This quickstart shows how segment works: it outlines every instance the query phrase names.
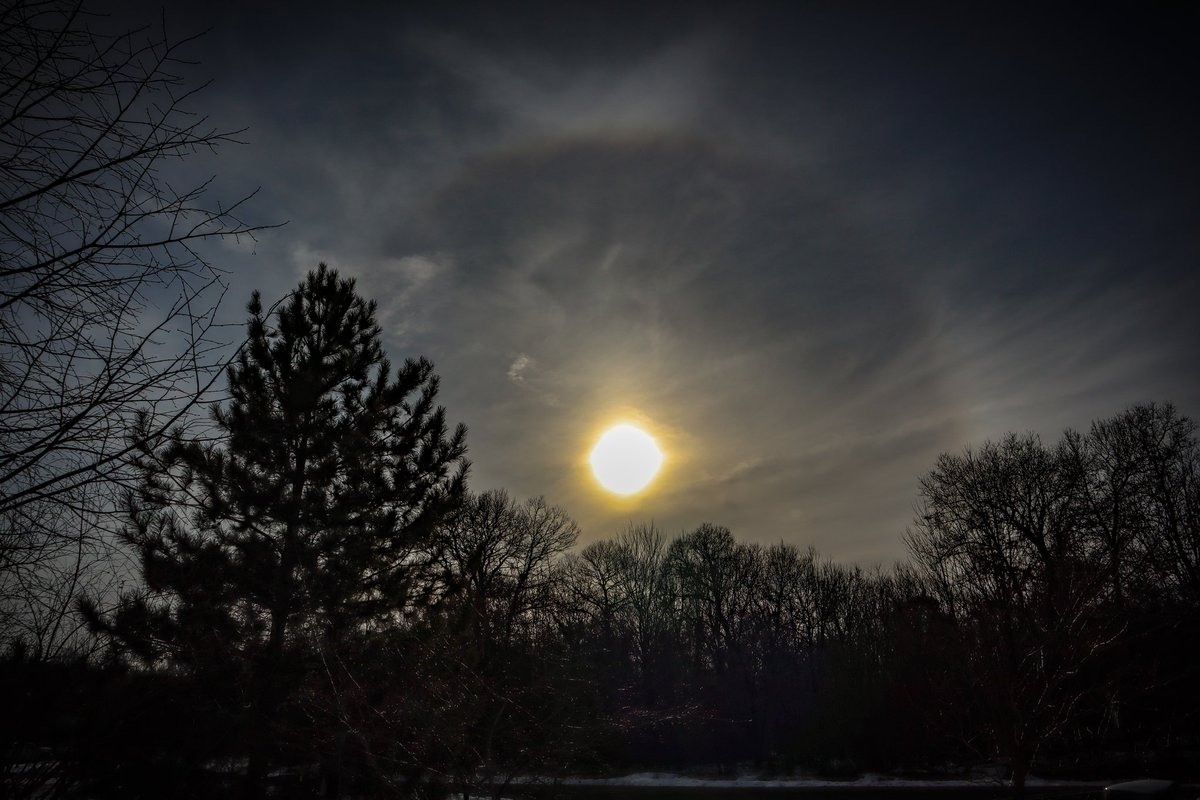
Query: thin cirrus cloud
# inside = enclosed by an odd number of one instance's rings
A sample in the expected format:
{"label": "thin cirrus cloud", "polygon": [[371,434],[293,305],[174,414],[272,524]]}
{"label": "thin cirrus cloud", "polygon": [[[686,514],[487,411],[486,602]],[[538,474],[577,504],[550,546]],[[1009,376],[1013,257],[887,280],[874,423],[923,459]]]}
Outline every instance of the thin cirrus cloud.
{"label": "thin cirrus cloud", "polygon": [[[261,238],[254,254],[228,252],[235,296],[283,291],[319,259],[355,276],[378,304],[393,358],[424,353],[436,362],[450,419],[468,422],[474,486],[545,495],[580,519],[586,540],[609,536],[628,520],[651,519],[670,532],[708,521],[728,525],[744,539],[814,543],[834,557],[887,560],[900,557],[920,475],[938,455],[1019,428],[1053,436],[1139,401],[1172,399],[1186,414],[1200,411],[1195,365],[1197,264],[1195,160],[1187,143],[1195,122],[1169,110],[1192,57],[1161,43],[1162,31],[1099,22],[1061,38],[1051,17],[1035,30],[1001,18],[986,26],[949,12],[935,19],[877,8],[875,14],[751,5],[698,7],[689,14],[514,9],[372,7],[334,19],[298,5],[283,23],[263,9],[218,11],[197,57],[218,76],[205,98],[214,117],[249,126],[249,145],[225,152],[215,169],[263,184],[257,210],[291,224]],[[586,472],[586,453],[600,425],[631,417],[649,426],[668,454],[664,470],[647,493],[618,503],[598,492]],[[1129,76],[1102,61],[1117,35],[1146,50]],[[1012,46],[1042,35],[1058,49]]]}
{"label": "thin cirrus cloud", "polygon": [[429,63],[460,80],[478,114],[495,113],[501,130],[517,137],[532,135],[585,135],[599,131],[667,129],[696,121],[706,98],[704,86],[711,82],[713,40],[708,37],[695,36],[670,43],[658,50],[641,55],[628,64],[592,63],[564,74],[552,60],[527,51],[516,54],[490,51],[454,35],[412,36],[413,53],[428,57]]}

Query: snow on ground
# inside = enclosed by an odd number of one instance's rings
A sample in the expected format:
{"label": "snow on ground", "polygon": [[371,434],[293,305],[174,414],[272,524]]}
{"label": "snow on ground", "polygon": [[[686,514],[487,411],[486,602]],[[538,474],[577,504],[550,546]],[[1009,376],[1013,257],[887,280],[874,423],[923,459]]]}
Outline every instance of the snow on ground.
{"label": "snow on ground", "polygon": [[[740,788],[768,789],[815,788],[948,788],[969,788],[1007,785],[1007,781],[991,778],[961,779],[906,779],[867,773],[855,779],[826,779],[811,777],[765,778],[753,775],[745,775],[734,778],[703,778],[672,773],[644,772],[615,777],[593,778],[576,777],[559,779],[556,784],[570,786],[606,786],[727,789]],[[1103,787],[1107,781],[1065,781],[1029,777],[1026,782],[1026,787]],[[549,783],[545,778],[517,777],[511,782],[515,784]]]}

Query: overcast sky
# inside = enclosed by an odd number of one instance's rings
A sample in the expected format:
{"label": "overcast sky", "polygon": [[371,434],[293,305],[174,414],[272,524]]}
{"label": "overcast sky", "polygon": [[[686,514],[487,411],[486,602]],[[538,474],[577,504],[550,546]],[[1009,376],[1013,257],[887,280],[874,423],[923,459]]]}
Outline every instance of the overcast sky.
{"label": "overcast sky", "polygon": [[[542,494],[578,519],[586,541],[611,536],[627,521],[654,521],[670,535],[708,521],[729,526],[740,539],[815,545],[833,559],[886,563],[901,557],[920,477],[938,456],[1013,430],[1035,430],[1049,440],[1140,401],[1173,401],[1185,415],[1199,416],[1200,182],[1196,6],[1161,3],[1106,12],[1088,4],[1048,17],[1042,5],[776,4],[575,4],[322,4],[311,9],[291,2],[168,8],[169,31],[212,30],[189,51],[213,85],[192,104],[223,127],[246,128],[246,144],[187,167],[213,173],[225,198],[262,186],[249,211],[256,222],[289,222],[249,247],[220,248],[215,259],[231,271],[226,314],[239,319],[251,289],[279,297],[322,259],[359,282],[377,303],[392,358],[424,354],[435,361],[449,418],[467,423],[474,489],[505,488],[518,497]],[[585,456],[606,422],[639,420],[667,451],[665,470],[647,493],[619,501],[595,487]],[[121,14],[157,18],[153,2]]]}

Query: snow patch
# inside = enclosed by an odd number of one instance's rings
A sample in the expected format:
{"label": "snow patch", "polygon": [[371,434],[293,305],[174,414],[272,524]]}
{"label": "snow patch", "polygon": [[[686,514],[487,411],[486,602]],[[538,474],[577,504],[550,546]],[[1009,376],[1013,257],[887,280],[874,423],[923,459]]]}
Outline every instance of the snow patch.
{"label": "snow patch", "polygon": [[[618,786],[635,787],[728,789],[735,788],[768,789],[861,787],[882,788],[960,788],[1006,786],[1007,781],[996,779],[909,779],[866,773],[855,779],[826,779],[810,777],[764,778],[753,775],[745,775],[734,778],[702,778],[671,773],[643,772],[620,776],[598,778],[572,777],[559,779],[554,783],[567,786]],[[1027,787],[1073,787],[1100,788],[1107,784],[1102,781],[1068,781],[1031,777],[1026,780]],[[522,776],[513,779],[513,784],[531,784],[550,782],[546,779]]]}

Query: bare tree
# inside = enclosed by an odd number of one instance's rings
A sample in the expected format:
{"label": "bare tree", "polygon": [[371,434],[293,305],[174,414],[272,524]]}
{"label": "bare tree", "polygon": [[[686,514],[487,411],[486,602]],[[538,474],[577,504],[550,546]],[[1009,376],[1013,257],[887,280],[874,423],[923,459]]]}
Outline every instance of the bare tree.
{"label": "bare tree", "polygon": [[628,624],[634,657],[642,680],[644,699],[651,700],[649,678],[657,652],[672,628],[673,599],[669,582],[665,573],[666,541],[654,524],[630,525],[619,534],[618,540],[621,556],[619,560],[621,593],[627,604]]}
{"label": "bare tree", "polygon": [[616,540],[599,540],[584,547],[577,556],[568,556],[567,567],[573,592],[572,605],[589,620],[593,628],[598,631],[604,646],[611,646],[619,631],[623,632],[623,619],[627,610],[626,588],[622,581],[624,554],[621,546]]}
{"label": "bare tree", "polygon": [[1029,770],[1043,745],[1071,722],[1082,699],[1096,688],[1086,671],[1113,642],[1119,632],[1100,608],[1108,581],[1099,544],[1092,536],[1080,498],[1085,479],[1084,468],[1069,444],[1046,448],[1036,436],[1010,436],[959,456],[943,454],[932,471],[921,480],[921,503],[914,528],[907,534],[910,549],[961,631],[967,663],[960,678],[971,682],[972,690],[963,694],[972,703],[984,736],[976,744],[981,752],[998,755],[1010,763],[1014,790],[1020,796]]}
{"label": "bare tree", "polygon": [[[189,86],[181,75],[181,51],[193,40],[168,38],[164,25],[106,33],[105,22],[69,0],[16,0],[0,9],[0,573],[41,569],[40,581],[63,571],[77,579],[82,550],[95,551],[96,541],[80,542],[98,529],[97,514],[113,503],[112,485],[124,479],[131,418],[138,412],[149,413],[154,433],[181,421],[219,377],[230,347],[217,332],[216,309],[224,288],[222,273],[198,249],[206,239],[251,237],[255,229],[237,216],[244,199],[227,206],[207,197],[211,179],[177,185],[170,171],[177,163],[234,141],[238,131],[222,130],[188,108],[202,86]],[[19,581],[5,580],[4,594],[20,591]]]}
{"label": "bare tree", "polygon": [[1192,419],[1181,415],[1170,405],[1149,404],[1132,407],[1111,421],[1110,426],[1125,428],[1135,444],[1136,460],[1141,466],[1140,486],[1146,520],[1142,529],[1146,539],[1142,547],[1157,564],[1155,570],[1166,590],[1195,609],[1200,608],[1200,443],[1197,438],[1197,425]]}
{"label": "bare tree", "polygon": [[446,528],[443,554],[447,568],[462,581],[466,605],[481,642],[505,646],[532,622],[532,615],[551,601],[555,560],[573,546],[580,532],[576,524],[561,508],[548,504],[541,496],[517,504],[505,492],[496,490],[470,497],[465,507]]}
{"label": "bare tree", "polygon": [[564,744],[549,742],[563,731],[560,720],[572,710],[564,706],[565,696],[549,688],[555,679],[551,652],[540,649],[547,626],[544,622],[560,594],[557,585],[563,576],[555,564],[576,542],[580,529],[562,508],[548,504],[541,496],[518,504],[501,490],[469,496],[463,508],[445,528],[443,554],[448,572],[458,579],[463,618],[461,645],[453,659],[460,696],[454,707],[458,716],[447,724],[442,738],[452,742],[450,758],[457,781],[464,787],[506,786],[515,774],[547,768],[538,761]]}

